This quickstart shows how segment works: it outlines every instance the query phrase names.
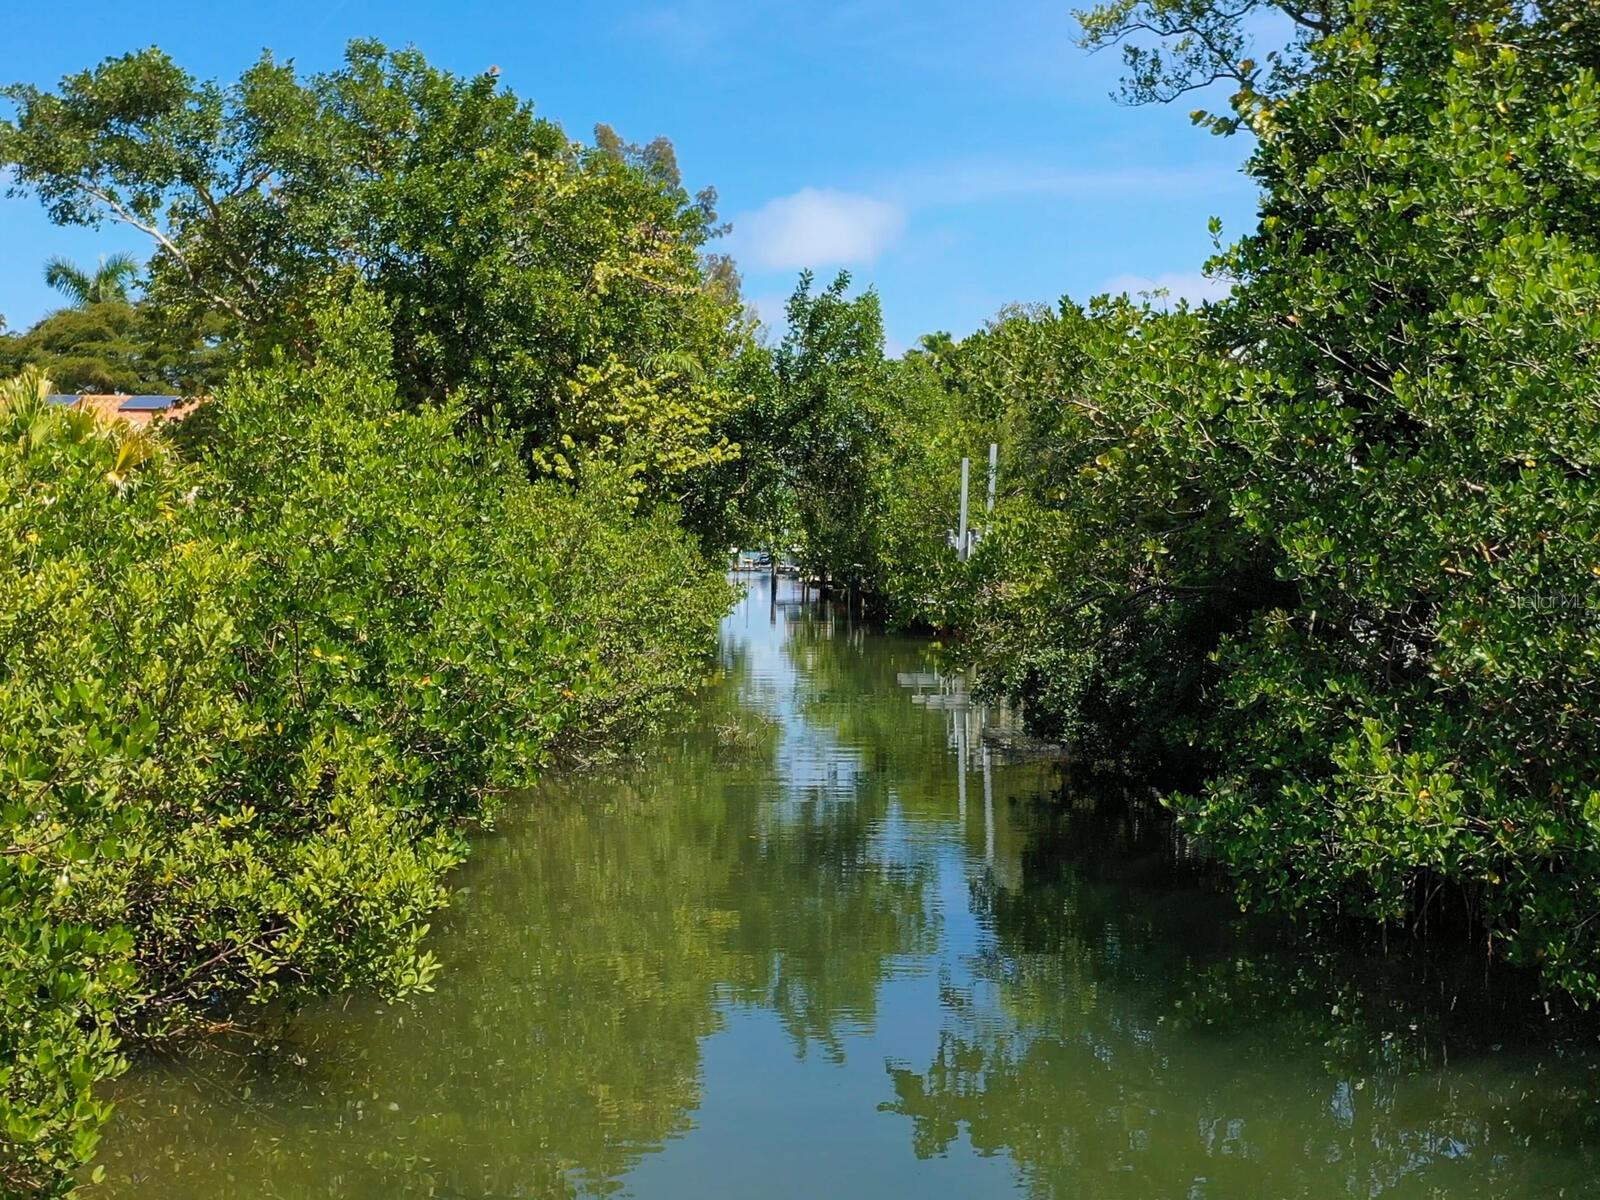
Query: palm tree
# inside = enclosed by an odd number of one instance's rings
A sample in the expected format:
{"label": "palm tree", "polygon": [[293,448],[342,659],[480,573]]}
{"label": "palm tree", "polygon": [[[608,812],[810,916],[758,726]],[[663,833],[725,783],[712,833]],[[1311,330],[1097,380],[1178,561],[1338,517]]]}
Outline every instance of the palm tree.
{"label": "palm tree", "polygon": [[139,273],[139,264],[132,255],[121,253],[101,257],[99,267],[92,274],[63,258],[52,258],[45,265],[44,277],[47,285],[61,292],[71,300],[73,307],[84,308],[110,300],[127,301],[129,284]]}

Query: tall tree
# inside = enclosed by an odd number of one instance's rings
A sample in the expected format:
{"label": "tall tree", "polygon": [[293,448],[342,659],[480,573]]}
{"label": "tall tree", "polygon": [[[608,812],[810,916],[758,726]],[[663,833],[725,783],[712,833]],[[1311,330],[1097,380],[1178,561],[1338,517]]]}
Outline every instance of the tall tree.
{"label": "tall tree", "polygon": [[44,277],[47,285],[68,297],[74,307],[83,308],[109,301],[126,301],[129,297],[129,284],[138,276],[139,264],[132,255],[121,253],[102,257],[97,268],[90,272],[61,257],[53,257],[45,264]]}
{"label": "tall tree", "polygon": [[1261,227],[1223,256],[1226,273],[1240,281],[1216,326],[1245,375],[1210,434],[1232,460],[1231,506],[1247,527],[1275,543],[1301,600],[1263,613],[1224,658],[1237,725],[1219,776],[1190,813],[1261,899],[1331,904],[1393,920],[1425,912],[1441,881],[1459,888],[1502,944],[1584,999],[1600,996],[1600,796],[1594,788],[1600,729],[1588,715],[1600,700],[1600,629],[1592,596],[1600,561],[1600,86],[1590,65],[1600,44],[1557,6],[1390,4],[1355,7],[1349,28],[1316,44],[1314,76],[1272,110],[1248,169],[1263,189]]}
{"label": "tall tree", "polygon": [[17,374],[30,365],[40,368],[63,392],[173,393],[191,395],[209,392],[224,374],[232,358],[226,347],[215,345],[206,333],[215,331],[215,320],[199,331],[166,329],[146,304],[108,299],[78,307],[69,307],[49,314],[28,330],[10,334],[0,333],[0,377]]}
{"label": "tall tree", "polygon": [[[1311,44],[1344,25],[1350,0],[1153,0],[1109,0],[1075,13],[1082,29],[1081,44],[1093,51],[1121,45],[1126,73],[1121,84],[1121,98],[1128,103],[1168,102],[1219,83],[1232,85],[1235,117],[1220,117],[1200,110],[1193,114],[1197,122],[1208,124],[1217,132],[1233,132],[1260,102],[1293,86],[1309,69]],[[1264,13],[1287,19],[1288,35],[1257,59],[1250,30],[1254,18]]]}
{"label": "tall tree", "polygon": [[873,535],[875,506],[872,463],[881,432],[886,378],[881,310],[877,294],[870,290],[852,299],[848,295],[850,276],[842,271],[826,288],[813,292],[813,275],[805,271],[787,305],[787,332],[772,356],[776,408],[771,436],[779,448],[778,503],[792,512],[809,566],[843,585],[858,586],[870,580],[875,558]]}
{"label": "tall tree", "polygon": [[[1081,45],[1096,51],[1120,45],[1126,70],[1119,93],[1127,104],[1164,103],[1219,85],[1231,87],[1232,117],[1197,109],[1191,115],[1195,122],[1222,134],[1259,123],[1260,119],[1326,63],[1315,51],[1321,41],[1357,25],[1380,37],[1441,19],[1465,28],[1476,22],[1515,23],[1539,32],[1539,51],[1593,68],[1600,64],[1600,9],[1590,0],[1470,0],[1446,4],[1437,0],[1108,0],[1076,12],[1082,30]],[[1257,33],[1266,47],[1257,51]]]}
{"label": "tall tree", "polygon": [[[682,187],[670,145],[661,139],[634,153],[613,138],[587,149],[502,86],[493,71],[468,79],[434,68],[417,52],[358,40],[335,71],[304,77],[266,54],[231,85],[198,80],[153,48],[66,77],[54,93],[21,83],[2,89],[16,111],[0,124],[0,162],[11,166],[9,192],[37,194],[57,222],[95,226],[110,220],[140,229],[155,241],[148,298],[167,320],[192,324],[220,315],[240,343],[260,350],[313,344],[312,305],[331,279],[357,280],[378,293],[388,309],[402,394],[413,402],[459,396],[480,419],[510,422],[534,448],[564,446],[620,458],[651,495],[679,501],[708,456],[729,452],[718,426],[737,401],[725,384],[726,361],[743,336],[741,312],[722,287],[705,287],[702,248],[719,230],[710,190],[692,198]],[[630,413],[678,412],[685,420],[676,433],[591,418],[612,401]],[[636,439],[671,451],[617,449]]]}

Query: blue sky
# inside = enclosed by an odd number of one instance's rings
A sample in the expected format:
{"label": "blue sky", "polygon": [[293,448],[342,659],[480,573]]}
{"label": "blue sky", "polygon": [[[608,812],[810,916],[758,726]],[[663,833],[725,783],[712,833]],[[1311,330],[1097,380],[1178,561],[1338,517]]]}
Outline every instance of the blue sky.
{"label": "blue sky", "polygon": [[[687,186],[716,185],[750,301],[777,314],[801,265],[826,276],[842,266],[881,293],[891,349],[904,347],[929,330],[971,331],[1006,304],[1161,285],[1193,298],[1217,292],[1199,272],[1211,249],[1207,218],[1222,217],[1227,237],[1242,234],[1253,221],[1254,191],[1237,170],[1250,146],[1244,138],[1219,139],[1191,127],[1183,106],[1131,110],[1110,100],[1120,63],[1113,54],[1088,55],[1075,45],[1070,0],[983,5],[935,0],[800,4],[714,0],[650,3],[370,0],[130,4],[82,0],[66,9],[33,2],[10,5],[5,72],[43,85],[108,56],[155,43],[195,74],[231,80],[266,47],[310,72],[336,64],[347,40],[360,35],[419,46],[438,65],[469,74],[497,64],[504,83],[585,140],[596,121],[607,121],[632,142],[665,134],[675,142]],[[57,305],[40,278],[43,259],[59,253],[87,263],[112,250],[150,251],[134,232],[54,229],[34,199],[0,200],[0,312],[18,329]]]}

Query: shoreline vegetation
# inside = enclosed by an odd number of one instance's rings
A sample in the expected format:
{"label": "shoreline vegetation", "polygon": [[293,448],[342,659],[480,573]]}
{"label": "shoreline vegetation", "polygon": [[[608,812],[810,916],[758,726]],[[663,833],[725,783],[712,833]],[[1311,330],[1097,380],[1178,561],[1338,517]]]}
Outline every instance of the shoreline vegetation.
{"label": "shoreline vegetation", "polygon": [[[1226,111],[1191,119],[1240,143],[1260,222],[1208,264],[1230,295],[1197,308],[1156,296],[1009,308],[970,337],[934,333],[888,359],[877,295],[804,273],[772,338],[746,313],[711,189],[686,191],[669,141],[630,145],[606,125],[576,142],[487,74],[466,79],[366,40],[336,70],[308,77],[267,55],[230,85],[195,79],[156,49],[114,58],[59,84],[0,88],[0,165],[61,224],[132,224],[155,243],[138,281],[51,264],[74,304],[0,346],[0,610],[0,1186],[10,1195],[63,1195],[84,1178],[109,1107],[95,1093],[141,1042],[355,988],[397,998],[429,984],[426,927],[469,827],[491,819],[498,795],[553,767],[601,763],[650,731],[701,678],[729,592],[721,567],[730,545],[767,549],[897,625],[933,631],[943,654],[1021,710],[1033,734],[1156,784],[1183,829],[1228,868],[1246,905],[1359,917],[1397,931],[1456,926],[1584,1008],[1600,993],[1600,161],[1600,15],[1587,0],[1321,0],[1311,5],[1131,0],[1080,14],[1086,46],[1124,45],[1129,101],[1166,103],[1218,79],[1234,89]],[[133,432],[45,403],[46,376],[68,391],[136,384],[209,399],[179,424]],[[999,446],[1000,487],[969,559],[951,552],[960,459],[982,462]],[[1289,18],[1290,32],[1270,54],[1246,58],[1247,26],[1261,11]]]}
{"label": "shoreline vegetation", "polygon": [[203,424],[168,436],[124,429],[46,405],[34,378],[13,386],[0,410],[4,538],[14,549],[6,571],[0,753],[7,768],[4,989],[3,1148],[7,1195],[61,1191],[90,1156],[110,1109],[94,1095],[140,1045],[210,1033],[316,996],[362,989],[395,1000],[427,987],[438,966],[426,947],[429,915],[447,902],[446,874],[466,855],[466,831],[491,822],[504,794],[554,766],[592,764],[622,752],[702,678],[729,587],[670,519],[635,516],[611,484],[530,482],[514,450],[462,427],[447,408],[405,412],[395,403],[372,306],[329,316],[318,365],[241,374],[208,403]]}

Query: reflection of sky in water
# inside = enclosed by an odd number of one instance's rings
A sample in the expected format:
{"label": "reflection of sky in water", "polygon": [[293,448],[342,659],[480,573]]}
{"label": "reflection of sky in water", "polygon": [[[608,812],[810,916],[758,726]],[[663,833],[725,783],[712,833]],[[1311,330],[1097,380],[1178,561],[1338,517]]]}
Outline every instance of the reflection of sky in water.
{"label": "reflection of sky in water", "polygon": [[[202,1073],[229,1079],[236,1062],[146,1071],[109,1143],[110,1195],[170,1200],[281,1196],[287,1200],[626,1195],[644,1200],[961,1198],[1021,1195],[1037,1200],[1535,1200],[1583,1195],[1598,1176],[1594,1072],[1536,1040],[1502,1055],[1498,1043],[1519,1027],[1483,997],[1481,962],[1410,969],[1404,951],[1384,961],[1240,918],[1233,901],[1178,868],[1167,833],[1117,794],[1056,795],[1050,766],[985,759],[984,714],[923,675],[923,648],[801,607],[788,579],[776,607],[760,576],[722,630],[727,687],[708,697],[706,728],[683,731],[622,778],[553,779],[479,848],[434,942],[448,965],[435,993],[397,1014],[344,1001],[313,1014],[297,1070],[273,1054],[261,1076],[202,1089]],[[729,719],[730,689],[737,707],[774,723],[746,755],[717,745],[710,722]]]}
{"label": "reflection of sky in water", "polygon": [[[924,1059],[951,1020],[1001,1021],[996,986],[975,970],[993,957],[993,935],[973,909],[972,888],[988,872],[994,839],[992,802],[985,829],[978,754],[957,728],[966,715],[913,705],[909,691],[892,698],[910,721],[933,729],[947,767],[935,772],[936,794],[907,810],[896,779],[882,779],[887,798],[872,820],[862,870],[921,873],[924,911],[937,940],[928,949],[886,956],[871,1017],[834,1023],[844,1051],[836,1057],[797,1051],[791,1035],[774,1013],[759,1006],[731,1006],[724,1027],[704,1044],[705,1096],[688,1135],[641,1159],[626,1181],[626,1194],[640,1197],[697,1195],[797,1200],[833,1194],[876,1198],[919,1194],[972,1197],[1012,1193],[1021,1179],[1014,1164],[960,1143],[931,1161],[908,1160],[894,1144],[905,1135],[898,1118],[883,1115],[885,1063]],[[791,581],[780,582],[780,602],[773,606],[769,580],[746,576],[748,592],[723,626],[723,660],[737,659],[740,700],[777,723],[778,737],[762,803],[765,826],[826,822],[834,806],[854,804],[875,781],[868,760],[873,747],[848,744],[825,721],[833,704],[861,704],[864,697],[819,698],[807,674],[808,652],[790,643],[797,626],[825,625],[824,641],[845,635],[845,618],[796,616],[797,591]]]}
{"label": "reflection of sky in water", "polygon": [[[740,697],[746,704],[775,721],[779,729],[773,776],[782,803],[775,805],[774,820],[798,818],[797,803],[819,796],[846,799],[854,798],[862,770],[859,750],[842,744],[832,731],[808,721],[803,712],[803,678],[788,647],[793,599],[784,596],[774,607],[769,577],[751,578],[745,595],[723,626],[723,657],[736,648],[745,670],[740,679]],[[786,581],[780,583],[780,596],[786,586]]]}
{"label": "reflection of sky in water", "polygon": [[[843,635],[849,620],[831,613],[820,616],[800,599],[795,582],[781,578],[776,605],[769,575],[744,576],[746,592],[721,629],[723,662],[739,659],[738,690],[742,702],[776,722],[779,731],[764,817],[779,824],[818,820],[815,803],[855,801],[867,775],[864,748],[844,743],[831,728],[808,717],[805,702],[818,703],[805,675],[805,650],[796,651],[791,642],[797,623],[822,624],[830,638]],[[894,781],[889,780],[887,805],[872,825],[873,859],[880,869],[919,867],[933,872],[933,885],[927,892],[930,919],[953,923],[944,931],[947,944],[957,954],[971,953],[981,932],[969,904],[971,861],[963,846],[961,828],[938,812],[913,821],[901,804]],[[962,714],[928,711],[927,720],[945,726],[949,755],[949,818],[961,815],[965,785],[976,791],[976,756],[958,742],[957,721]],[[859,703],[860,697],[852,695],[842,703]],[[992,810],[987,840],[992,842]]]}
{"label": "reflection of sky in water", "polygon": [[[782,578],[776,605],[769,576],[745,576],[746,592],[721,629],[724,665],[737,665],[737,690],[742,703],[776,723],[778,735],[768,796],[772,819],[780,821],[815,819],[805,810],[814,800],[854,800],[866,778],[866,748],[844,743],[831,726],[807,716],[807,705],[859,704],[860,697],[819,701],[806,678],[807,652],[790,644],[797,625],[822,626],[826,640],[852,632],[850,619],[831,613],[819,616],[799,599],[796,583]],[[890,802],[879,820],[878,838],[884,863],[936,860],[943,866],[964,864],[965,853],[932,853],[941,846],[954,852],[961,842],[961,829],[933,813],[934,819],[910,823],[889,781]],[[970,790],[974,803],[982,803],[983,752],[976,745],[982,714],[929,708],[926,720],[944,728],[949,761],[951,816],[964,817]],[[990,796],[985,814],[985,844],[991,860],[995,819]],[[907,691],[906,702],[927,698]],[[964,875],[958,873],[963,902],[965,907]],[[797,609],[807,614],[798,623]]]}
{"label": "reflection of sky in water", "polygon": [[[641,1160],[626,1182],[632,1196],[686,1196],[715,1179],[714,1195],[769,1197],[1028,1194],[1056,1199],[1180,1195],[1191,1200],[1274,1200],[1277,1196],[1453,1199],[1505,1194],[1481,1172],[1456,1182],[1433,1182],[1435,1166],[1483,1150],[1450,1128],[1483,1129],[1479,1119],[1429,1114],[1428,1087],[1409,1088],[1404,1072],[1380,1084],[1352,1072],[1325,1074],[1316,1063],[1331,1050],[1298,1030],[1276,1045],[1269,1026],[1244,1025],[1231,1041],[1188,1044],[1154,997],[1173,983],[1150,951],[1151,923],[1126,911],[1073,913],[1074,897],[1052,919],[1057,926],[1085,921],[1076,950],[1092,967],[1081,983],[1062,952],[1035,954],[1005,941],[977,892],[1013,891],[1022,885],[1011,814],[995,797],[979,713],[942,709],[938,697],[921,715],[941,729],[947,771],[908,807],[893,780],[871,827],[870,869],[924,871],[923,899],[937,935],[931,948],[889,957],[871,1021],[841,1023],[842,1052],[825,1060],[796,1051],[780,1021],[759,1007],[733,1009],[726,1027],[705,1045],[706,1094],[690,1135]],[[760,580],[725,633],[749,669],[743,685],[750,702],[778,722],[769,815],[780,823],[828,820],[829,805],[849,803],[872,785],[871,751],[839,739],[808,677],[805,656],[784,646],[795,625]],[[951,1123],[936,1152],[910,1163],[890,1146],[896,1119],[882,1099],[885,1067],[940,1094]],[[1569,1195],[1560,1183],[1541,1189],[1542,1168],[1535,1155],[1524,1173],[1528,1195]],[[1193,1143],[1167,1169],[1149,1168],[1172,1142],[1175,1124]],[[1237,1076],[1241,1056],[1279,1064],[1255,1086]],[[1374,1130],[1374,1090],[1399,1124]],[[1359,1023],[1335,1036],[1382,1041],[1389,1036]],[[1198,907],[1226,914],[1226,898],[1198,893]],[[1188,946],[1165,947],[1160,958],[1182,963]],[[1049,1004],[1033,1010],[1017,996],[1049,996]],[[1495,1087],[1475,1096],[1469,1103],[1497,1104]],[[1571,1180],[1570,1166],[1555,1165],[1550,1179]],[[1434,1104],[1459,1085],[1440,1080]],[[1024,1089],[1000,1103],[1005,1086]]]}

